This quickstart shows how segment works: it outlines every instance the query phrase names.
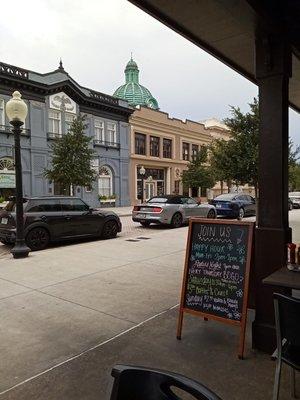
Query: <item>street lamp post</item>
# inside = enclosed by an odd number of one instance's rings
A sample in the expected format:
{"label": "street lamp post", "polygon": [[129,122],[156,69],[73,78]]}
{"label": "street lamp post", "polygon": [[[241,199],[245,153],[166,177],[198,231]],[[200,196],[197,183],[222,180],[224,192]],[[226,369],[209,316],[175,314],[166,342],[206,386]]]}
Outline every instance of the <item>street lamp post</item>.
{"label": "street lamp post", "polygon": [[141,176],[142,183],[141,198],[141,203],[145,202],[144,201],[144,180],[146,171],[144,167],[145,166],[141,166],[140,170],[139,168],[139,173]]}
{"label": "street lamp post", "polygon": [[13,127],[12,132],[14,133],[15,155],[15,166],[16,188],[16,239],[15,244],[11,251],[14,258],[23,258],[27,257],[30,251],[29,247],[25,244],[24,233],[23,208],[23,199],[22,176],[22,170],[20,146],[20,135],[22,130],[21,128],[25,121],[27,114],[27,105],[21,98],[21,94],[17,91],[15,91],[12,98],[6,103],[6,113],[10,123]]}

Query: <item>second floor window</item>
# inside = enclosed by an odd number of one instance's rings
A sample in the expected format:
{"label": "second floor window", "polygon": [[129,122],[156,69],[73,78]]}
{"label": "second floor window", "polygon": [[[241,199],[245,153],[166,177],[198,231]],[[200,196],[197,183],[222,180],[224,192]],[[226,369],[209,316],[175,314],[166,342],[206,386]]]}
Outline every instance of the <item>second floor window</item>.
{"label": "second floor window", "polygon": [[5,115],[4,104],[4,100],[2,99],[0,99],[0,130],[2,125],[3,127],[5,124]]}
{"label": "second floor window", "polygon": [[104,142],[104,122],[101,120],[97,119],[96,118],[94,122],[95,138],[97,141]]}
{"label": "second floor window", "polygon": [[117,124],[108,122],[107,125],[107,141],[113,144],[117,142],[116,137],[116,125]]}
{"label": "second floor window", "polygon": [[159,157],[159,150],[160,142],[160,138],[155,136],[150,136],[150,156]]}
{"label": "second floor window", "polygon": [[68,132],[73,121],[76,117],[76,115],[68,113],[65,113],[65,130],[66,134]]}
{"label": "second floor window", "polygon": [[199,151],[199,146],[194,144],[192,146],[192,159],[193,161],[196,160],[197,155]]}
{"label": "second floor window", "polygon": [[182,156],[183,160],[188,161],[189,161],[190,156],[189,151],[189,143],[183,142],[182,145]]}
{"label": "second floor window", "polygon": [[52,133],[56,134],[61,135],[61,114],[59,111],[49,110],[49,132]]}
{"label": "second floor window", "polygon": [[144,155],[146,155],[146,135],[139,133],[135,133],[135,154]]}
{"label": "second floor window", "polygon": [[163,142],[163,157],[166,158],[172,158],[172,140],[170,139],[165,139],[164,137]]}

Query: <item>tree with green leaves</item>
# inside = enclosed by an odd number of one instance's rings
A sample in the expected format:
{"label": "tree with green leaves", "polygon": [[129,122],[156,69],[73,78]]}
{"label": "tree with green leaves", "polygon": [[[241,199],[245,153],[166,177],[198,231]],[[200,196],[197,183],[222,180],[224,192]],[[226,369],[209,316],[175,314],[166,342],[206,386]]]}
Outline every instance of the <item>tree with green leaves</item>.
{"label": "tree with green leaves", "polygon": [[230,183],[232,180],[233,172],[235,167],[233,161],[232,147],[228,145],[228,142],[223,139],[214,140],[210,146],[210,162],[211,174],[216,177],[216,179],[220,181],[221,187],[221,193],[223,193],[223,188],[224,182],[227,182],[228,189],[229,191]]}
{"label": "tree with green leaves", "polygon": [[89,148],[90,139],[84,132],[86,128],[85,121],[85,117],[79,115],[72,123],[67,133],[53,143],[52,148],[53,153],[52,158],[52,164],[50,168],[45,170],[45,176],[49,179],[53,180],[61,185],[65,189],[70,189],[70,192],[73,196],[73,188],[76,186],[91,186],[95,178],[95,174],[91,167],[91,163],[93,158],[93,150]]}
{"label": "tree with green leaves", "polygon": [[289,142],[289,189],[293,191],[298,190],[300,190],[300,166],[299,162],[300,156],[300,145],[294,146],[292,139]]}
{"label": "tree with green leaves", "polygon": [[210,167],[207,163],[207,146],[201,146],[200,150],[194,159],[188,165],[187,170],[183,171],[182,176],[182,180],[183,186],[190,188],[212,188],[215,184],[215,178]]}
{"label": "tree with green leaves", "polygon": [[[253,103],[249,104],[250,109],[247,113],[242,113],[239,107],[230,107],[231,117],[224,120],[224,123],[229,127],[231,136],[230,141],[218,140],[213,142],[210,148],[211,154],[211,164],[213,172],[218,180],[231,180],[237,185],[248,184],[254,186],[256,198],[258,193],[258,150],[259,128],[259,105],[258,101],[255,97]],[[289,140],[289,175],[290,187],[296,187],[298,183],[296,184],[297,179],[300,154],[300,146],[294,147],[293,141]]]}
{"label": "tree with green leaves", "polygon": [[253,103],[249,103],[250,110],[244,114],[239,107],[230,107],[231,117],[224,120],[224,122],[230,130],[231,134],[231,138],[227,143],[229,156],[231,156],[231,160],[230,171],[232,176],[231,179],[238,185],[248,184],[255,187],[255,194],[257,197],[258,181],[258,148],[259,126],[259,105],[258,100],[254,98]]}

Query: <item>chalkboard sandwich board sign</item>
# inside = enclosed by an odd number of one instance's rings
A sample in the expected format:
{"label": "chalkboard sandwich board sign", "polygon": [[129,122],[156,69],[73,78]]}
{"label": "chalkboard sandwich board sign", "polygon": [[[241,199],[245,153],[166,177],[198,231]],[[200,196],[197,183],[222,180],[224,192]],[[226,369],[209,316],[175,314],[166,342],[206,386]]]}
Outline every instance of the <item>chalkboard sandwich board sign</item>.
{"label": "chalkboard sandwich board sign", "polygon": [[201,316],[206,320],[212,319],[240,327],[240,338],[238,352],[239,358],[243,358],[247,312],[248,292],[253,233],[254,223],[250,222],[232,221],[191,218],[189,225],[184,273],[182,287],[177,333],[177,338],[181,339],[183,316],[184,312]]}

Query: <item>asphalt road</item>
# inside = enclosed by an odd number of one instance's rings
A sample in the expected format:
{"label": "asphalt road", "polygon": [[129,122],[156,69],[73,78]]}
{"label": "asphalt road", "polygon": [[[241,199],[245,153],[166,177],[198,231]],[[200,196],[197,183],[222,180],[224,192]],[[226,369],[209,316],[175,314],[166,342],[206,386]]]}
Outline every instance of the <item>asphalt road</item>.
{"label": "asphalt road", "polygon": [[[150,234],[156,233],[168,228],[156,225],[152,225],[147,228],[143,227],[138,223],[133,222],[130,216],[121,216],[122,226],[123,226],[122,231],[118,236],[121,238],[129,237],[142,236],[152,233]],[[290,225],[293,231],[293,241],[296,243],[300,243],[300,209],[294,209],[289,212]],[[5,246],[0,243],[0,259],[9,257],[10,248],[9,246]],[[64,243],[62,244],[55,244],[52,246],[66,246],[69,244],[74,244],[74,240],[73,242]],[[244,220],[255,220],[254,216],[249,218],[245,218]]]}

